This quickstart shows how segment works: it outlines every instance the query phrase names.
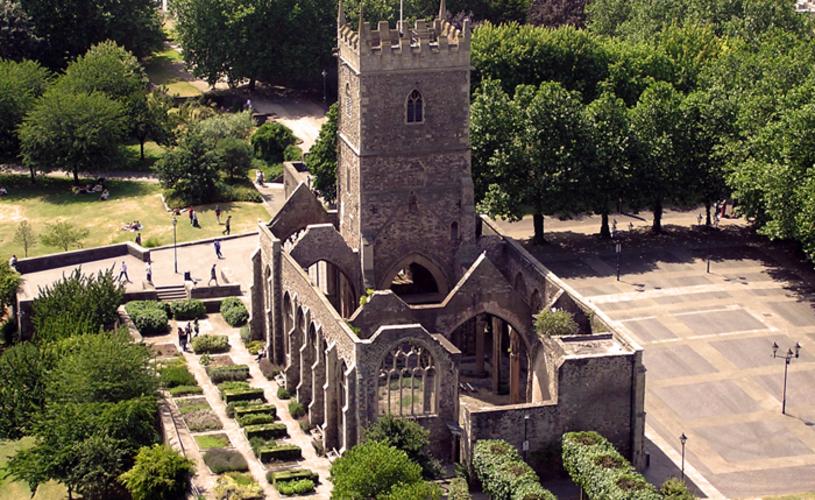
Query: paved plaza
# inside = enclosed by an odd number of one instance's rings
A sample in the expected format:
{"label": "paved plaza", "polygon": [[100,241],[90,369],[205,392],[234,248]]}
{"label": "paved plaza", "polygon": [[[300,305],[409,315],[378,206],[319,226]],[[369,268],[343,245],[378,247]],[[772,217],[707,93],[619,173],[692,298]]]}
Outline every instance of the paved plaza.
{"label": "paved plaza", "polygon": [[[654,460],[663,462],[666,454],[679,463],[681,433],[688,435],[686,459],[692,480],[697,470],[704,478],[696,484],[711,497],[737,498],[815,490],[815,294],[811,274],[796,256],[752,237],[731,226],[732,231],[677,230],[675,236],[646,241],[624,240],[620,282],[616,281],[616,257],[612,246],[574,232],[535,251],[544,264],[605,311],[645,348],[645,365],[648,371],[646,401],[648,450]],[[781,414],[784,360],[772,358],[771,343],[777,342],[782,353],[799,341],[803,346],[800,357],[790,365],[787,395],[787,416]],[[678,473],[675,467],[659,463],[663,474]],[[711,273],[706,273],[706,255],[711,254]]]}

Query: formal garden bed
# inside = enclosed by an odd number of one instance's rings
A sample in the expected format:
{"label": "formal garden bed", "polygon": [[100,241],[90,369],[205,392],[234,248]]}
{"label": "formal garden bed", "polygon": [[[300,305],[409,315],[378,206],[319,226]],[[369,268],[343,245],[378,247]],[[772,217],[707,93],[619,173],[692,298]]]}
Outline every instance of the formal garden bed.
{"label": "formal garden bed", "polygon": [[233,500],[262,500],[264,496],[262,487],[250,474],[242,472],[228,472],[219,476],[214,490],[216,498],[223,498]]}
{"label": "formal garden bed", "polygon": [[242,401],[265,401],[264,390],[261,388],[253,387],[248,383],[244,381],[229,381],[217,385],[222,399],[227,404]]}
{"label": "formal garden bed", "polygon": [[308,469],[289,469],[285,470],[269,471],[266,476],[268,481],[275,487],[280,494],[288,496],[293,495],[303,495],[312,493],[319,482],[319,475]]}
{"label": "formal garden bed", "polygon": [[198,386],[195,378],[189,371],[183,357],[173,357],[160,362],[158,367],[159,379],[162,387],[175,397],[202,394],[203,392],[202,388]]}
{"label": "formal garden bed", "polygon": [[216,433],[214,434],[201,434],[193,436],[200,450],[205,451],[214,448],[227,448],[231,446],[231,443],[227,435],[223,433]]}
{"label": "formal garden bed", "polygon": [[191,398],[176,399],[175,402],[188,428],[192,432],[203,432],[217,430],[221,430],[223,426],[220,420],[204,397],[189,397]]}

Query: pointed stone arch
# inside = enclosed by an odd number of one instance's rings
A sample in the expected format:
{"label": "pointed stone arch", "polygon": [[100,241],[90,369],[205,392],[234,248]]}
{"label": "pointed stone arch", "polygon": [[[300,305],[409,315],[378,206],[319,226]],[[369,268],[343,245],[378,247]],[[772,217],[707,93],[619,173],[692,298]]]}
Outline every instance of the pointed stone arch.
{"label": "pointed stone arch", "polygon": [[427,273],[422,276],[432,278],[435,289],[432,293],[438,298],[442,298],[446,296],[450,289],[449,283],[447,278],[441,267],[435,262],[426,256],[420,253],[411,253],[393,264],[383,276],[379,283],[378,289],[392,289],[391,285],[399,273],[411,266],[416,266]]}

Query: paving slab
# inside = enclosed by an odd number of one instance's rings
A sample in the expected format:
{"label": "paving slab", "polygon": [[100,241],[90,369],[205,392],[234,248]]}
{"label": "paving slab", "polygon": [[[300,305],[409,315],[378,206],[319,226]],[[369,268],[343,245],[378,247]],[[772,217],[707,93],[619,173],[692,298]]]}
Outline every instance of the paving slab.
{"label": "paving slab", "polygon": [[696,352],[692,347],[685,345],[654,348],[647,348],[644,353],[644,363],[646,367],[654,367],[654,369],[648,369],[648,380],[660,380],[691,375],[691,376],[714,373],[718,370],[701,355]]}
{"label": "paving slab", "polygon": [[712,311],[673,315],[688,328],[697,334],[714,334],[765,329],[766,325],[747,312],[741,309],[734,310]]}
{"label": "paving slab", "polygon": [[654,389],[654,393],[660,398],[665,405],[671,409],[683,420],[694,420],[753,412],[760,409],[758,403],[747,394],[734,380],[723,380],[712,382],[706,382],[660,387]]}

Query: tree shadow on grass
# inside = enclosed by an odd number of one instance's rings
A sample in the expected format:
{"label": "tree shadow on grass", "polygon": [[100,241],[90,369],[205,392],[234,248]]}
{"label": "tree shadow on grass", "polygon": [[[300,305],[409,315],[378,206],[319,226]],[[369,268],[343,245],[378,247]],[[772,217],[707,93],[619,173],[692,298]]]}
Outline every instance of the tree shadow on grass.
{"label": "tree shadow on grass", "polygon": [[[69,204],[90,202],[99,200],[99,194],[76,194],[72,191],[73,183],[71,179],[54,177],[38,176],[33,184],[29,177],[24,175],[0,175],[0,185],[8,189],[8,195],[2,197],[1,201],[16,202],[22,203],[38,201],[50,204]],[[112,197],[106,202],[99,201],[101,209],[105,203],[114,203],[117,198],[129,198],[149,195],[157,193],[157,186],[145,182],[116,180],[107,180],[105,183]],[[81,179],[81,184],[93,184],[96,179],[92,178]]]}

